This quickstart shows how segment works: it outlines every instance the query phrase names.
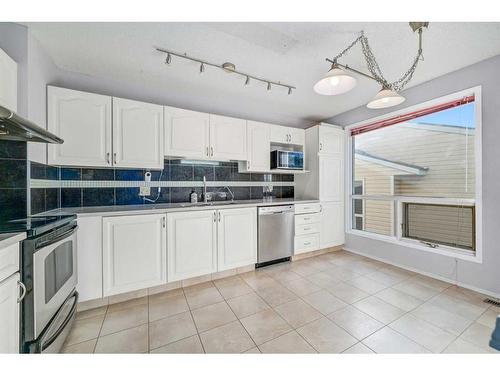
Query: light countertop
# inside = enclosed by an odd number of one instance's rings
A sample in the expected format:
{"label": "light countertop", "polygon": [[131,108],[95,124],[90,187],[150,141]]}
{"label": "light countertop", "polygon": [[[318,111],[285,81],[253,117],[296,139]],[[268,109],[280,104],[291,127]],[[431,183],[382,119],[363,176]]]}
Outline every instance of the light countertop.
{"label": "light countertop", "polygon": [[26,238],[26,233],[24,232],[19,232],[15,233],[6,233],[0,234],[0,250],[9,246],[15,243],[18,243]]}

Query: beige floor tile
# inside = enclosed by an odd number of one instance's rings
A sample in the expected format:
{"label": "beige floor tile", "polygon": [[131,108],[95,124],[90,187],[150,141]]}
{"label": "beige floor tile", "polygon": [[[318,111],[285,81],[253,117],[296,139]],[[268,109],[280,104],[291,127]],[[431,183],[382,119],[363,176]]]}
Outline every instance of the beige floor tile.
{"label": "beige floor tile", "polygon": [[415,353],[431,353],[427,349],[388,327],[385,327],[363,340],[363,344],[367,346],[376,353],[393,354],[406,353],[410,354]]}
{"label": "beige floor tile", "polygon": [[333,276],[332,274],[325,272],[320,272],[315,274],[307,276],[306,278],[313,283],[323,288],[328,288],[333,286],[337,284],[341,281]]}
{"label": "beige floor tile", "polygon": [[76,320],[65,342],[67,346],[79,343],[93,339],[98,337],[104,320],[104,316],[103,315],[79,320]]}
{"label": "beige floor tile", "polygon": [[91,340],[72,345],[68,346],[65,346],[62,351],[62,353],[75,354],[89,354],[94,352],[95,347],[97,340],[98,339],[94,339],[92,340]]}
{"label": "beige floor tile", "polygon": [[292,329],[290,325],[274,311],[270,309],[258,313],[241,319],[241,322],[257,345],[258,345],[277,337],[291,330]]}
{"label": "beige floor tile", "polygon": [[115,295],[113,295],[108,297],[109,301],[109,305],[118,305],[118,304],[123,302],[128,303],[135,303],[134,301],[142,299],[143,297],[147,297],[148,293],[148,289],[142,289],[134,291]]}
{"label": "beige floor tile", "polygon": [[254,347],[244,352],[244,354],[261,354],[261,353],[257,346]]}
{"label": "beige floor tile", "polygon": [[492,330],[491,328],[481,324],[477,323],[473,323],[470,327],[466,329],[460,338],[470,343],[490,352],[500,353],[489,346],[489,342],[491,338]]}
{"label": "beige floor tile", "polygon": [[125,310],[138,306],[143,306],[148,304],[148,296],[143,296],[145,297],[136,298],[117,303],[111,304],[108,306],[107,313],[111,313],[116,312],[121,310]]}
{"label": "beige floor tile", "polygon": [[375,296],[405,311],[410,311],[414,309],[420,305],[424,303],[424,301],[405,293],[392,288],[388,288],[378,292]]}
{"label": "beige floor tile", "polygon": [[312,353],[316,353],[316,350],[309,345],[296,331],[291,331],[285,334],[267,342],[259,346],[260,351],[263,353],[278,353],[289,354]]}
{"label": "beige floor tile", "polygon": [[500,314],[500,312],[497,311],[490,308],[490,309],[486,310],[476,321],[476,322],[484,325],[489,327],[493,329],[496,325],[497,318]]}
{"label": "beige floor tile", "polygon": [[358,302],[353,305],[356,308],[369,315],[375,319],[385,324],[388,324],[397,319],[406,312],[374,296],[371,296]]}
{"label": "beige floor tile", "polygon": [[270,308],[270,306],[260,297],[255,293],[251,293],[231,299],[230,298],[227,302],[235,314],[240,319],[245,317]]}
{"label": "beige floor tile", "polygon": [[298,328],[297,332],[303,337],[320,353],[340,353],[355,344],[358,340],[351,336],[344,330],[325,317]]}
{"label": "beige floor tile", "polygon": [[473,321],[443,309],[429,302],[427,302],[412,311],[412,315],[413,315],[443,329],[452,334],[460,335]]}
{"label": "beige floor tile", "polygon": [[435,289],[421,283],[412,278],[405,281],[392,286],[392,288],[408,294],[420,299],[426,301],[440,293]]}
{"label": "beige floor tile", "polygon": [[439,294],[431,299],[430,302],[437,306],[442,308],[450,312],[454,313],[463,317],[467,319],[474,320],[478,318],[487,310],[488,306],[478,306],[457,298],[453,297],[443,294]]}
{"label": "beige floor tile", "polygon": [[361,276],[361,274],[351,270],[351,269],[343,267],[337,267],[334,272],[331,273],[333,277],[334,277],[342,281],[347,281]]}
{"label": "beige floor tile", "polygon": [[166,295],[159,295],[151,296],[149,302],[149,321],[153,321],[184,312],[189,310],[189,307],[183,293],[179,295],[169,295],[167,291]]}
{"label": "beige floor tile", "polygon": [[349,306],[334,312],[328,315],[328,318],[359,340],[361,340],[382,328],[385,325],[380,322],[351,306]]}
{"label": "beige floor tile", "polygon": [[284,270],[280,272],[275,274],[272,274],[271,277],[282,284],[286,284],[287,282],[300,279],[304,278],[291,270]]}
{"label": "beige floor tile", "polygon": [[126,329],[139,326],[148,322],[148,305],[146,304],[144,305],[139,305],[131,307],[126,309],[122,309],[115,311],[107,313],[105,318],[103,324],[100,335],[103,336]]}
{"label": "beige floor tile", "polygon": [[407,277],[403,277],[398,275],[390,274],[383,272],[380,270],[375,272],[364,275],[368,278],[385,285],[389,287],[401,282],[408,278]]}
{"label": "beige floor tile", "polygon": [[436,290],[436,291],[441,292],[452,285],[452,284],[433,278],[424,275],[418,274],[417,274],[410,279],[411,280],[415,281],[423,285],[425,285]]}
{"label": "beige floor tile", "polygon": [[95,353],[146,353],[148,350],[148,325],[145,324],[140,326],[118,332],[105,336],[100,336],[95,347]]}
{"label": "beige floor tile", "polygon": [[271,287],[255,291],[259,296],[266,301],[266,303],[273,307],[274,307],[298,298],[294,293],[284,287],[280,285],[276,287]]}
{"label": "beige floor tile", "polygon": [[369,294],[374,294],[388,287],[385,284],[379,283],[375,281],[364,276],[362,276],[347,281],[345,282]]}
{"label": "beige floor tile", "polygon": [[343,352],[341,353],[344,354],[374,354],[374,352],[369,348],[365,345],[360,342],[359,342]]}
{"label": "beige floor tile", "polygon": [[222,296],[219,292],[217,288],[211,282],[205,287],[197,287],[196,285],[185,289],[185,295],[190,309],[194,309],[216,303],[220,302],[224,300]]}
{"label": "beige floor tile", "polygon": [[458,338],[448,346],[442,353],[455,354],[478,354],[491,353],[487,350],[472,344],[460,338]]}
{"label": "beige floor tile", "polygon": [[484,306],[488,307],[491,306],[484,302],[484,299],[489,298],[487,295],[480,293],[454,285],[451,285],[442,292],[445,294],[457,298],[464,300],[470,303],[479,305],[480,306]]}
{"label": "beige floor tile", "polygon": [[380,271],[393,276],[398,277],[402,279],[408,279],[416,275],[416,273],[412,271],[406,270],[402,268],[390,265],[388,265],[378,270]]}
{"label": "beige floor tile", "polygon": [[321,287],[303,278],[299,279],[293,280],[283,283],[284,286],[295,294],[299,296],[302,296],[313,293],[317,291],[321,290]]}
{"label": "beige floor tile", "polygon": [[326,288],[328,292],[349,304],[351,304],[369,296],[370,295],[361,290],[350,285],[345,282],[341,282],[336,284],[331,287]]}
{"label": "beige floor tile", "polygon": [[96,308],[82,311],[77,313],[76,318],[76,320],[86,319],[87,318],[101,316],[105,315],[107,310],[107,306],[102,306]]}
{"label": "beige floor tile", "polygon": [[226,300],[232,298],[242,295],[250,293],[253,291],[248,284],[243,281],[239,276],[232,277],[216,280],[214,282],[217,288],[222,295]]}
{"label": "beige floor tile", "polygon": [[251,275],[243,274],[242,279],[255,291],[260,290],[264,290],[268,288],[280,286],[278,282],[266,274],[262,272],[258,273],[259,272],[252,272]]}
{"label": "beige floor tile", "polygon": [[160,347],[193,335],[197,333],[196,328],[191,316],[191,312],[185,312],[173,316],[152,322],[149,325],[149,330],[150,350]]}
{"label": "beige floor tile", "polygon": [[204,351],[198,335],[191,336],[153,350],[151,350],[151,353],[156,354],[197,354],[204,353]]}
{"label": "beige floor tile", "polygon": [[293,327],[296,328],[315,320],[321,318],[323,315],[318,311],[312,307],[307,303],[300,299],[297,299],[278,306],[273,309]]}
{"label": "beige floor tile", "polygon": [[254,347],[255,344],[243,327],[239,321],[234,321],[234,322],[218,327],[200,334],[201,339],[206,352],[209,353],[242,353]]}
{"label": "beige floor tile", "polygon": [[347,306],[343,301],[336,297],[331,294],[325,290],[322,290],[303,297],[304,300],[317,310],[326,315]]}
{"label": "beige floor tile", "polygon": [[291,270],[296,273],[304,277],[320,272],[321,271],[309,265],[303,261],[296,261],[298,262],[293,262],[292,265]]}
{"label": "beige floor tile", "polygon": [[414,316],[407,314],[390,324],[389,327],[418,343],[434,353],[439,353],[445,349],[450,343],[456,339],[456,336],[444,330]]}
{"label": "beige floor tile", "polygon": [[192,310],[192,314],[199,333],[211,329],[228,323],[237,319],[237,318],[230,308],[228,304],[224,301],[215,304],[202,307],[198,309]]}

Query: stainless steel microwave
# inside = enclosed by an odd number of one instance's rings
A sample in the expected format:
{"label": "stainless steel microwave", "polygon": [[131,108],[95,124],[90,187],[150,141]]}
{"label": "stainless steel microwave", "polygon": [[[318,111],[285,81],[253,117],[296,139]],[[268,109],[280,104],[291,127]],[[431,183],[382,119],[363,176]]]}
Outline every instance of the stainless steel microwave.
{"label": "stainless steel microwave", "polygon": [[271,152],[271,169],[276,169],[299,170],[303,170],[304,166],[304,161],[303,152],[293,151],[275,150]]}

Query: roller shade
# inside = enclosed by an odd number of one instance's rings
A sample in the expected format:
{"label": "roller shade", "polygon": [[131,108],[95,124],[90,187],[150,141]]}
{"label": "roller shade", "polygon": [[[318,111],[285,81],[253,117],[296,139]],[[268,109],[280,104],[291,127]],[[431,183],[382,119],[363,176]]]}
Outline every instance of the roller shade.
{"label": "roller shade", "polygon": [[374,122],[352,129],[350,133],[353,137],[354,136],[365,133],[385,127],[412,120],[416,118],[424,116],[448,109],[474,102],[475,98],[474,95],[466,97],[437,105],[419,110],[396,116],[392,117],[379,121]]}

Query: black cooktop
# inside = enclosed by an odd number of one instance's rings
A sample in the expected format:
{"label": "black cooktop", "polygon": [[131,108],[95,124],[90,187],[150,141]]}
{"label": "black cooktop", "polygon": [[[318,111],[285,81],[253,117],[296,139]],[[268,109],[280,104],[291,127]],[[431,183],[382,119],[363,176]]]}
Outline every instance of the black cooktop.
{"label": "black cooktop", "polygon": [[0,222],[0,233],[26,232],[28,237],[31,237],[46,233],[56,228],[64,225],[76,219],[76,215],[49,215],[45,216],[31,216],[26,218],[16,219],[8,221],[4,221]]}

